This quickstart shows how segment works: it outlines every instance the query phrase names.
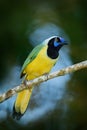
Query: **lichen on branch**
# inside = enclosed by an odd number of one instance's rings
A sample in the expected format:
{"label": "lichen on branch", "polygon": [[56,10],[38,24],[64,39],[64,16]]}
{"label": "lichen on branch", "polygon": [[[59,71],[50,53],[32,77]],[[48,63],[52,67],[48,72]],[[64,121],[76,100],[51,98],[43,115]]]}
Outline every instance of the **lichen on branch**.
{"label": "lichen on branch", "polygon": [[73,65],[72,65],[57,71],[49,74],[44,75],[34,79],[35,80],[24,81],[26,82],[22,83],[19,85],[13,88],[2,94],[0,94],[0,103],[11,97],[17,93],[25,89],[29,89],[31,87],[46,81],[52,79],[56,77],[62,76],[67,74],[72,73],[81,69],[87,68],[87,60],[84,61]]}

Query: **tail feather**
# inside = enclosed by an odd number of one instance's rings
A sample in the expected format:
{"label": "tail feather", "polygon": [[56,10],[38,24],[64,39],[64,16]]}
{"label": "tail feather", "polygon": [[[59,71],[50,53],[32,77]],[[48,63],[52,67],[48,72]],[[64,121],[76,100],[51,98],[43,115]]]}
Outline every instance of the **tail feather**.
{"label": "tail feather", "polygon": [[18,95],[15,102],[13,109],[13,118],[17,119],[18,120],[22,117],[24,113],[25,113],[28,106],[29,101],[32,93],[32,88],[30,89],[24,90],[18,94]]}
{"label": "tail feather", "polygon": [[12,115],[14,119],[19,120],[20,120],[20,118],[24,115],[22,114],[19,112],[20,113],[16,112],[15,108],[15,104],[14,104],[13,109],[13,111]]}

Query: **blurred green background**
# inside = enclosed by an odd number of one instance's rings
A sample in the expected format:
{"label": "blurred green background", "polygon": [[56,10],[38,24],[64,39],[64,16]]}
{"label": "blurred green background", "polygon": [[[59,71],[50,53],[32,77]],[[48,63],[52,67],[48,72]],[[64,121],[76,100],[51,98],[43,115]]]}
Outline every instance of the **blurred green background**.
{"label": "blurred green background", "polygon": [[[0,89],[4,89],[2,87],[2,83],[5,83],[7,77],[13,66],[20,66],[20,68],[28,54],[34,46],[31,42],[34,41],[30,38],[32,34],[32,33],[39,28],[44,26],[46,24],[51,23],[57,26],[62,28],[66,33],[68,36],[70,40],[70,49],[69,47],[70,55],[69,53],[72,63],[76,63],[87,59],[87,1],[85,0],[43,0],[45,1],[40,0],[34,1],[36,0],[28,0],[22,1],[1,0],[0,3]],[[45,130],[78,130],[76,129],[82,130],[86,130],[87,128],[87,69],[83,69],[73,74],[66,87],[66,93],[62,99],[61,103],[65,107],[67,103],[67,111],[64,116],[64,109],[59,108],[55,107],[55,109],[51,112],[46,115],[39,120],[30,123],[26,125],[22,126],[13,120],[8,115],[6,119],[4,119],[0,120],[0,130],[5,129],[27,129],[34,130],[32,129],[40,130],[38,129]],[[71,100],[70,101],[70,97],[71,96],[75,99]],[[42,33],[42,37],[44,37],[44,33]],[[8,81],[8,85],[9,87],[9,83]],[[39,39],[39,37],[36,38]],[[15,83],[16,84],[19,82]]]}

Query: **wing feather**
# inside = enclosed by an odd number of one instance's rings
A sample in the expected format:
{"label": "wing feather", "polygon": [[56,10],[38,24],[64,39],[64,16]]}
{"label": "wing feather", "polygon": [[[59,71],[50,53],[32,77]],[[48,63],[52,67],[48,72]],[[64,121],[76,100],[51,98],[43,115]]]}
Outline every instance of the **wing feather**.
{"label": "wing feather", "polygon": [[43,48],[44,44],[39,44],[41,45],[37,45],[31,52],[28,56],[23,65],[21,72],[20,78],[21,78],[27,73],[24,73],[24,70],[28,64],[34,60],[41,49]]}

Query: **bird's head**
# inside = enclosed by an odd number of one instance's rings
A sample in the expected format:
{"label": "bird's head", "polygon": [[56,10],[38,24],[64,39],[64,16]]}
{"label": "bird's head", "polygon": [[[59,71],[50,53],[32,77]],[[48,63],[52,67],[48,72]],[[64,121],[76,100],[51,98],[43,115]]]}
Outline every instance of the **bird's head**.
{"label": "bird's head", "polygon": [[67,45],[68,44],[65,40],[64,38],[56,36],[55,36],[48,38],[46,41],[46,42],[48,46],[47,50],[47,54],[50,58],[55,59],[58,57],[59,53],[59,51],[63,45]]}

